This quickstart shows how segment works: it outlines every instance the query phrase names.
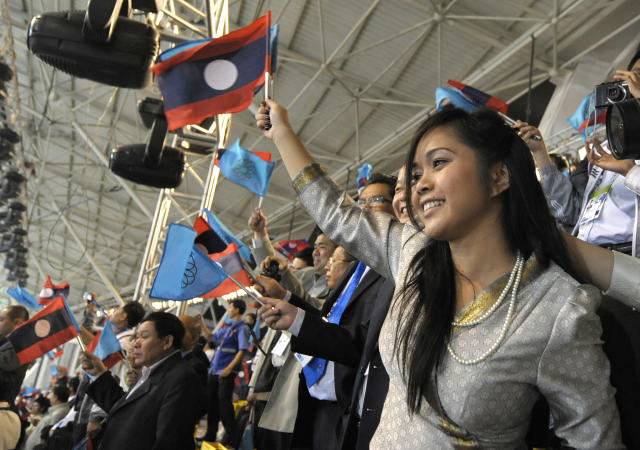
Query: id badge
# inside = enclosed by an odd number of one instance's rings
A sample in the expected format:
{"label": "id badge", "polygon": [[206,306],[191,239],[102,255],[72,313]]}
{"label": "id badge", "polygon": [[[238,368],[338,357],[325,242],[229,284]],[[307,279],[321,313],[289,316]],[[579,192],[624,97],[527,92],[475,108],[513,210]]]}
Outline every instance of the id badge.
{"label": "id badge", "polygon": [[605,188],[596,196],[590,199],[585,208],[580,221],[580,225],[582,225],[593,221],[598,218],[602,211],[608,193],[611,188],[611,184]]}
{"label": "id badge", "polygon": [[311,356],[305,355],[297,353],[294,353],[295,358],[296,358],[303,368],[314,358]]}
{"label": "id badge", "polygon": [[284,352],[285,352],[290,341],[290,334],[286,333],[283,332],[275,346],[273,348],[271,353],[277,356],[283,356]]}

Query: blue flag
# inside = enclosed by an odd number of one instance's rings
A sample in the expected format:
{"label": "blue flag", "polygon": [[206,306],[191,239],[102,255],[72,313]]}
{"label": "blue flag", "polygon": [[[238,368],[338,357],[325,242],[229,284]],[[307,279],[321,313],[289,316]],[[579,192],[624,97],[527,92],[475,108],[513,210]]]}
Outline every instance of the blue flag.
{"label": "blue flag", "polygon": [[442,103],[446,100],[449,100],[454,107],[462,109],[469,112],[473,112],[480,106],[474,102],[457,89],[445,87],[437,87],[435,91],[436,105],[438,111],[441,111],[443,107]]}
{"label": "blue flag", "polygon": [[8,288],[6,293],[18,302],[25,306],[36,309],[40,309],[44,306],[39,304],[38,305],[38,301],[24,289],[18,285],[14,288]]}
{"label": "blue flag", "polygon": [[167,232],[162,258],[154,279],[149,296],[152,298],[168,300],[187,300],[204,295],[216,287],[226,279],[226,274],[222,268],[196,247],[194,245],[196,231],[189,227],[179,224],[171,223]]}
{"label": "blue flag", "polygon": [[260,196],[265,196],[268,190],[270,180],[276,163],[266,161],[249,151],[241,147],[238,138],[231,147],[226,150],[220,158],[220,161],[218,166],[222,174],[231,181],[244,187]]}
{"label": "blue flag", "polygon": [[373,167],[370,164],[366,163],[358,168],[357,177],[357,184],[358,190],[368,184],[368,181],[371,176],[372,171]]}
{"label": "blue flag", "polygon": [[215,215],[212,211],[205,209],[206,218],[209,225],[214,232],[228,245],[233,242],[237,245],[240,255],[252,268],[256,266],[256,263],[250,250],[245,244],[233,235],[230,231]]}

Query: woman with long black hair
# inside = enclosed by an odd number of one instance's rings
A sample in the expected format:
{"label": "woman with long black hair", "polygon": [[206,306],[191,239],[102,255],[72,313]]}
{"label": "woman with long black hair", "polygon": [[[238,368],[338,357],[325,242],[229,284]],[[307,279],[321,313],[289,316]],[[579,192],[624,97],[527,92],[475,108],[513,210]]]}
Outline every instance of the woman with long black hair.
{"label": "woman with long black hair", "polygon": [[[609,365],[600,345],[601,324],[595,313],[599,299],[597,289],[581,285],[570,275],[574,273],[563,241],[548,210],[527,145],[495,113],[488,111],[469,113],[455,109],[434,114],[418,128],[406,160],[408,210],[414,224],[402,224],[390,216],[358,208],[313,160],[293,131],[283,108],[271,100],[256,113],[257,125],[274,140],[303,204],[324,233],[374,270],[397,282],[395,296],[380,336],[379,349],[390,378],[389,392],[371,448],[482,448],[503,449],[522,448],[535,400],[542,394],[550,405],[554,432],[571,447],[595,449],[624,448],[620,440],[619,420],[609,380]],[[263,307],[261,313],[268,321],[278,321],[278,304],[268,301],[274,308]]]}

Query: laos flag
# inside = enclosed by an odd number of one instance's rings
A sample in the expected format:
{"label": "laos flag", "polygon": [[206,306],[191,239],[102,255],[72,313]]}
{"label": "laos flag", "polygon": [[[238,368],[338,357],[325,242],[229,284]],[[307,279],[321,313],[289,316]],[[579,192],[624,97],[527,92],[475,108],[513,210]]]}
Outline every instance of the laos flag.
{"label": "laos flag", "polygon": [[234,31],[221,37],[201,42],[183,44],[186,49],[177,53],[175,49],[168,50],[172,56],[166,59],[160,54],[159,61],[151,69],[157,77],[158,85],[163,95],[165,112],[169,130],[175,130],[186,125],[200,123],[206,118],[216,114],[241,112],[251,104],[255,89],[264,83],[264,73],[270,71],[270,48],[269,44],[270,12],[246,27]]}

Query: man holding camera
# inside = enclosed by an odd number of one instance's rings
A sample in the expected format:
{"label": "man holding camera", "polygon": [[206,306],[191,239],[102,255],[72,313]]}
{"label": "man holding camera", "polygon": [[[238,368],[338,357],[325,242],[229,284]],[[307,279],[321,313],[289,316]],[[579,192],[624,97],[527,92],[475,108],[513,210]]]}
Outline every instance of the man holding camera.
{"label": "man holding camera", "polygon": [[[563,218],[576,223],[572,233],[583,241],[635,256],[640,256],[640,243],[638,237],[640,230],[640,222],[636,214],[639,186],[640,170],[633,159],[615,159],[598,141],[586,142],[587,158],[590,164],[589,177],[583,198],[578,194],[569,180],[558,171],[547,153],[546,147],[537,128],[520,121],[515,126],[519,129],[519,133],[531,149],[536,166],[540,173],[542,187],[549,202],[553,214],[558,218]],[[617,70],[613,80],[626,82],[630,93],[637,98],[640,96],[640,50],[632,59],[627,70]],[[540,136],[538,140],[531,139],[534,136]]]}

